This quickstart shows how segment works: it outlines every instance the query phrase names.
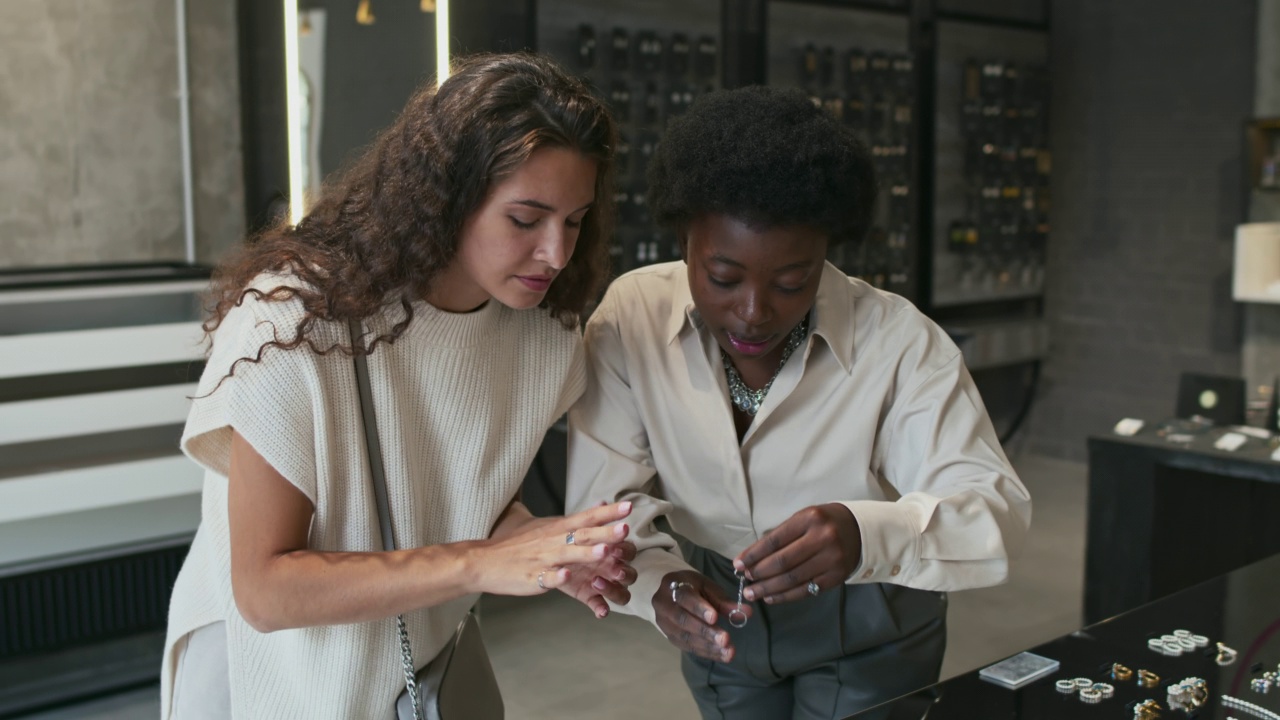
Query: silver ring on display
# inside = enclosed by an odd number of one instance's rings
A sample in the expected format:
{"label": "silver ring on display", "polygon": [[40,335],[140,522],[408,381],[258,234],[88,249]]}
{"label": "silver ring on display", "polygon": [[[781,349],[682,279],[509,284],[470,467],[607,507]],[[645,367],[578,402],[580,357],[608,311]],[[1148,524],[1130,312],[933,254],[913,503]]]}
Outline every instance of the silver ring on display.
{"label": "silver ring on display", "polygon": [[549,589],[544,583],[544,577],[547,570],[543,570],[538,573],[537,580],[537,584],[539,588],[545,591]]}
{"label": "silver ring on display", "polygon": [[741,628],[745,626],[748,619],[746,614],[742,609],[735,608],[728,613],[728,618],[729,624],[735,628]]}
{"label": "silver ring on display", "polygon": [[817,596],[821,591],[821,589],[816,582],[811,580],[807,585],[807,591],[809,595],[813,596]]}

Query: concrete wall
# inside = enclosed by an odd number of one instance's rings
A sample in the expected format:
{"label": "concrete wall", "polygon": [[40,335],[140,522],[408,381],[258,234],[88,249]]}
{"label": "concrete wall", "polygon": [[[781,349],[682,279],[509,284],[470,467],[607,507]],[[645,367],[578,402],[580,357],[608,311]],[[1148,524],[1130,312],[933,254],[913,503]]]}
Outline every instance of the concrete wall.
{"label": "concrete wall", "polygon": [[[0,0],[0,145],[0,268],[49,265],[182,259],[184,254],[175,11],[173,0]],[[243,226],[234,5],[214,0],[192,0],[189,11],[194,154],[196,161],[196,228],[200,254],[208,259],[239,239]]]}

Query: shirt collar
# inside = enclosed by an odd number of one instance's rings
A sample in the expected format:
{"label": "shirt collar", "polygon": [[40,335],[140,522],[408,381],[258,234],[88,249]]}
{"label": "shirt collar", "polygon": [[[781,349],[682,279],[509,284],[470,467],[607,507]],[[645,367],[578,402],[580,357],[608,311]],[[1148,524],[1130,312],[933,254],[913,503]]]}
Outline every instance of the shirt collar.
{"label": "shirt collar", "polygon": [[[825,262],[819,288],[811,316],[812,334],[824,340],[845,372],[852,372],[855,319],[854,306],[856,299],[853,287],[847,275],[829,262]],[[686,326],[697,328],[702,323],[692,299],[687,272],[677,273],[677,279],[673,284],[671,310],[666,327],[666,340],[668,344],[673,343]]]}
{"label": "shirt collar", "polygon": [[681,267],[676,274],[675,280],[672,284],[672,296],[671,309],[666,328],[666,339],[668,344],[673,343],[686,325],[693,326],[700,321],[692,296],[688,281],[688,275],[687,268]]}
{"label": "shirt collar", "polygon": [[846,274],[830,262],[826,261],[810,321],[813,327],[812,335],[822,337],[845,372],[852,373],[856,319],[855,305],[857,300],[853,285]]}

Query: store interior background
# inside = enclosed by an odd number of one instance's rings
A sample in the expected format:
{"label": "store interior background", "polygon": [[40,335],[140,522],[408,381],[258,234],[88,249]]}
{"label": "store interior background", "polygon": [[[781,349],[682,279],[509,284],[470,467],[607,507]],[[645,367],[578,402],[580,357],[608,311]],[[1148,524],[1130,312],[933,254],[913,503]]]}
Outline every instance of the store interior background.
{"label": "store interior background", "polygon": [[[1036,514],[1031,538],[1008,586],[952,595],[951,640],[944,675],[961,672],[1080,627],[1084,559],[1085,439],[1127,416],[1157,420],[1171,416],[1180,376],[1186,372],[1245,377],[1252,398],[1280,369],[1280,306],[1232,301],[1233,237],[1240,222],[1280,221],[1280,194],[1252,190],[1246,181],[1244,127],[1249,118],[1280,116],[1280,2],[1270,0],[1055,0],[1048,5],[1052,217],[1042,304],[1049,340],[1030,413],[1006,448],[1033,493]],[[175,96],[175,4],[170,0],[0,0],[0,239],[0,269],[180,259],[185,253],[180,125]],[[486,601],[486,629],[512,718],[639,717],[665,711],[672,718],[693,717],[674,652],[653,629],[623,617],[595,623],[584,611],[554,597],[523,601]],[[265,91],[252,108],[242,107],[241,83],[264,68],[240,64],[250,2],[189,0],[188,15],[194,238],[196,259],[211,264],[241,240],[252,219],[245,208],[260,200],[262,179],[243,172],[245,156],[283,152],[283,133],[264,132],[260,123],[284,100]],[[349,126],[335,123],[320,165],[331,168],[372,129],[385,124],[421,77],[419,65],[396,60],[407,51],[426,63],[434,54],[429,22],[414,2],[374,2],[379,21],[370,27],[332,22],[330,31],[351,33],[340,54],[326,57],[327,72],[348,73]],[[138,718],[156,715],[155,685],[73,706],[47,709],[24,717]],[[375,39],[374,30],[414,23],[422,27],[422,45],[400,49]],[[356,13],[354,1],[330,4],[332,16]],[[975,13],[1009,3],[968,1]],[[805,12],[805,3],[793,2],[788,12]],[[1013,414],[995,409],[998,424]]]}

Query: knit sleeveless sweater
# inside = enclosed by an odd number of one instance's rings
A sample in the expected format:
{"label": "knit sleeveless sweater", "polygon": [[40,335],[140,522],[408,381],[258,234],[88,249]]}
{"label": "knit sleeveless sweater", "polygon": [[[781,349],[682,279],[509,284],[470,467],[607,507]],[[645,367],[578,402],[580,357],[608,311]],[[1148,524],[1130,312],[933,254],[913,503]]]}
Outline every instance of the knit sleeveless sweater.
{"label": "knit sleeveless sweater", "polygon": [[[234,718],[387,718],[404,683],[394,619],[260,633],[248,625],[236,609],[231,588],[227,492],[232,427],[313,503],[315,510],[307,546],[317,551],[375,551],[381,548],[352,359],[337,352],[322,357],[304,344],[295,350],[266,349],[258,363],[240,362],[231,377],[224,378],[239,357],[256,357],[263,343],[274,338],[290,341],[304,312],[298,300],[260,301],[250,297],[228,314],[217,331],[180,444],[185,454],[205,468],[201,523],[173,591],[162,676],[162,718],[169,718],[178,639],[217,620],[226,622],[231,694]],[[582,393],[585,372],[579,332],[565,328],[544,309],[514,311],[492,300],[475,312],[453,315],[418,301],[411,324],[394,345],[380,345],[368,360],[396,540],[405,548],[486,538],[503,510],[513,499],[547,429]],[[405,614],[418,667],[431,660],[478,597],[473,595]],[[320,323],[309,333],[318,349],[349,341],[346,324]],[[395,309],[366,321],[366,329],[381,334],[404,316]],[[278,277],[258,280],[264,290],[281,284]]]}

